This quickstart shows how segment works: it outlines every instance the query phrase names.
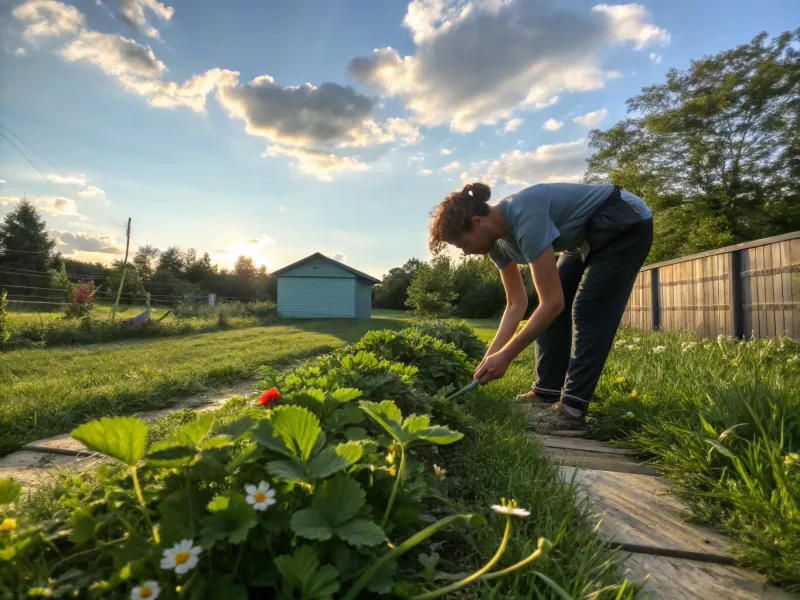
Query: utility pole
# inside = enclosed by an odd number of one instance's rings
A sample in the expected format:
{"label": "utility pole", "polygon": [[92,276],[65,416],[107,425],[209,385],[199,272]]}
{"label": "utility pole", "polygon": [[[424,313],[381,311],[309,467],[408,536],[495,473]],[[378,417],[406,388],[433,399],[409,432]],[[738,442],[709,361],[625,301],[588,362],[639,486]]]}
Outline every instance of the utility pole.
{"label": "utility pole", "polygon": [[127,263],[129,248],[131,224],[131,217],[128,220],[126,235],[126,249],[120,285],[112,311],[111,320],[113,321],[115,317],[124,283],[127,269]]}

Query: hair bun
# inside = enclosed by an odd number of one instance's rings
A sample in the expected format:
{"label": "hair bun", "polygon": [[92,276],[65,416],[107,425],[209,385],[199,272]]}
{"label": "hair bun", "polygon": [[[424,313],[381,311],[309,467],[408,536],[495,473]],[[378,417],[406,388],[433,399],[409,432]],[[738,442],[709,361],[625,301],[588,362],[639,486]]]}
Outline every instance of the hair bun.
{"label": "hair bun", "polygon": [[490,188],[485,184],[478,182],[466,184],[462,191],[462,194],[471,196],[480,202],[487,203],[491,196]]}

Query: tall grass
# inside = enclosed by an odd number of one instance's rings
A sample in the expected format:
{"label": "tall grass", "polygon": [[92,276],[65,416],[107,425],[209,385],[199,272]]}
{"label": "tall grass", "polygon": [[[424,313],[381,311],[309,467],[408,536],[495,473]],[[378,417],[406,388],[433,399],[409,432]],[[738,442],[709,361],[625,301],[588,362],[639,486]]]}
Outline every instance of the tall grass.
{"label": "tall grass", "polygon": [[179,338],[144,340],[115,344],[47,349],[30,349],[0,354],[0,455],[14,451],[27,442],[68,431],[80,423],[96,418],[167,407],[177,398],[201,391],[211,386],[252,378],[257,367],[263,364],[281,365],[355,341],[368,330],[394,325],[390,319],[358,320],[309,321],[290,326],[257,327],[184,336]]}
{"label": "tall grass", "polygon": [[800,345],[790,340],[739,342],[730,338],[703,341],[692,335],[623,331],[618,337],[597,392],[592,411],[592,433],[601,439],[619,440],[653,458],[661,470],[676,483],[678,493],[689,501],[696,519],[715,526],[732,537],[739,562],[765,573],[771,580],[800,591],[800,364]]}
{"label": "tall grass", "polygon": [[112,321],[108,310],[96,310],[90,320],[67,319],[55,313],[24,313],[18,316],[11,311],[8,320],[8,338],[2,346],[2,350],[12,350],[24,348],[61,346],[65,345],[99,343],[127,339],[166,337],[269,324],[276,322],[276,305],[271,302],[256,302],[250,303],[232,302],[214,306],[181,304],[175,308],[175,312],[160,320],[167,313],[163,309],[152,313],[152,319],[131,327],[124,321],[142,311],[136,310],[118,313],[118,319]]}

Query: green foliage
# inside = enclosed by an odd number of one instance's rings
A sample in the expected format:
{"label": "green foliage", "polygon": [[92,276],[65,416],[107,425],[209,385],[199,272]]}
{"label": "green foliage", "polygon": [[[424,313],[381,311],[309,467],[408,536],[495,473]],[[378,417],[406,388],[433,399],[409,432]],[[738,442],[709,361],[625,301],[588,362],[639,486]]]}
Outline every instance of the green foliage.
{"label": "green foliage", "polygon": [[395,362],[399,362],[418,368],[417,377],[423,389],[430,394],[435,394],[442,388],[449,386],[460,387],[466,384],[471,378],[473,371],[468,357],[452,343],[444,342],[430,335],[424,334],[413,328],[395,332],[386,330],[369,332],[355,345],[355,349],[372,353],[379,358]]}
{"label": "green foliage", "polygon": [[800,345],[790,339],[740,342],[720,336],[719,340],[700,340],[690,334],[663,334],[622,331],[619,336],[596,394],[594,432],[601,437],[624,440],[655,460],[660,469],[678,485],[679,492],[690,502],[696,518],[721,528],[736,540],[737,554],[744,565],[758,569],[792,589],[800,590],[800,527],[797,522],[800,508],[800,387]]}
{"label": "green foliage", "polygon": [[405,310],[408,293],[408,288],[415,271],[423,263],[416,258],[412,258],[405,263],[402,267],[397,268],[393,268],[385,275],[380,283],[374,289],[374,298],[373,303],[376,308],[381,308],[399,310]]}
{"label": "green foliage", "polygon": [[[429,538],[456,520],[470,517],[442,507],[442,491],[428,475],[422,456],[405,458],[411,448],[456,443],[463,435],[432,423],[429,415],[411,414],[403,418],[395,402],[358,402],[363,392],[318,375],[293,394],[282,390],[281,400],[273,409],[248,411],[248,416],[217,427],[214,414],[199,415],[152,445],[145,455],[148,427],[139,419],[125,417],[105,418],[78,427],[72,434],[93,450],[120,462],[100,467],[96,482],[61,488],[53,516],[46,524],[21,523],[10,535],[0,536],[0,560],[10,561],[13,568],[0,571],[0,593],[13,597],[33,593],[51,596],[81,594],[89,587],[109,598],[131,598],[131,589],[145,581],[157,581],[163,591],[182,587],[182,593],[195,598],[272,596],[332,599],[341,589],[354,598],[364,586],[381,595],[413,588],[421,592],[436,588],[437,581],[414,574],[421,568],[408,551],[415,547],[431,552]],[[330,359],[329,375],[340,369],[346,378],[363,369],[361,382],[367,390],[380,388],[365,383],[379,371],[413,382],[413,369],[360,352]],[[365,432],[358,441],[342,441],[349,426],[327,417],[354,407],[381,425],[375,438]],[[385,459],[396,443],[404,450],[404,465],[396,471]],[[14,501],[20,490],[12,482],[0,482],[0,502]],[[442,572],[462,587],[473,580]],[[385,522],[379,526],[375,519],[383,513]],[[395,536],[412,533],[406,540]]]}
{"label": "green foliage", "polygon": [[0,293],[0,349],[7,343],[11,336],[11,329],[7,311],[7,292],[3,289]]}
{"label": "green foliage", "polygon": [[[688,250],[708,250],[723,244],[767,237],[800,229],[800,165],[797,159],[798,120],[786,116],[796,114],[800,75],[800,62],[796,48],[800,35],[800,29],[768,39],[765,32],[754,37],[750,42],[692,62],[686,71],[669,70],[665,82],[644,88],[640,94],[628,100],[630,116],[606,131],[593,130],[590,143],[597,152],[588,160],[588,182],[613,182],[642,197],[653,208],[658,220],[655,237],[666,236],[653,250],[650,261],[676,257]],[[698,224],[701,235],[693,240]]]}
{"label": "green foliage", "polygon": [[488,256],[471,257],[465,256],[455,269],[454,280],[455,291],[458,295],[457,311],[459,315],[472,318],[492,318],[501,316],[506,307],[506,295],[499,271],[495,265]]}
{"label": "green foliage", "polygon": [[413,310],[416,315],[423,316],[441,317],[450,315],[454,309],[454,301],[458,298],[458,294],[454,291],[454,271],[451,260],[446,255],[438,255],[429,262],[421,264],[414,272],[408,290],[406,305]]}
{"label": "green foliage", "polygon": [[485,355],[487,347],[476,335],[474,331],[466,322],[458,320],[416,320],[413,326],[414,330],[423,335],[427,335],[447,343],[453,344],[458,349],[463,352],[472,360],[481,360]]}
{"label": "green foliage", "polygon": [[7,479],[0,479],[0,504],[10,504],[17,500],[21,493],[21,487],[17,482]]}
{"label": "green foliage", "polygon": [[135,466],[144,452],[147,438],[147,427],[142,420],[134,417],[112,417],[90,422],[80,426],[71,433],[72,437],[83,443],[91,450],[116,459],[129,466]]}

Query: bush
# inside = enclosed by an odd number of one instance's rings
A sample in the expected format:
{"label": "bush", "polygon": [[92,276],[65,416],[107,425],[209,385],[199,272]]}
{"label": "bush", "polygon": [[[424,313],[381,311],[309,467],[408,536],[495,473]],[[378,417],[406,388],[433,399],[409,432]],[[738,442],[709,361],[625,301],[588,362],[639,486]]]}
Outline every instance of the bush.
{"label": "bush", "polygon": [[4,289],[0,294],[0,347],[4,346],[10,337],[11,335],[10,326],[7,314],[7,293]]}
{"label": "bush", "polygon": [[408,288],[406,305],[414,311],[419,316],[443,317],[452,314],[454,307],[453,303],[457,300],[458,294],[453,291],[454,285],[454,274],[450,258],[440,254],[428,263],[423,263],[415,270]]}
{"label": "bush", "polygon": [[487,347],[477,336],[474,331],[466,322],[459,320],[414,320],[413,329],[424,335],[428,335],[447,343],[451,343],[473,360],[481,360],[485,355]]}
{"label": "bush", "polygon": [[445,342],[432,336],[411,328],[400,332],[386,331],[370,331],[355,345],[356,349],[370,352],[379,358],[412,366],[418,368],[417,377],[423,390],[434,396],[440,389],[449,387],[458,388],[469,382],[473,373],[468,356],[451,343]]}
{"label": "bush", "polygon": [[[405,413],[393,400],[368,401],[369,390],[378,395],[394,389],[418,395],[412,386],[416,368],[383,360],[365,352],[342,352],[303,365],[277,380],[284,388],[266,390],[258,401],[265,409],[248,408],[246,415],[220,426],[214,413],[200,415],[147,448],[148,426],[136,417],[107,418],[82,425],[72,432],[73,437],[117,462],[99,468],[96,483],[78,479],[58,489],[50,519],[42,523],[27,522],[9,506],[21,493],[17,483],[0,479],[0,557],[11,565],[0,572],[0,598],[30,595],[131,598],[144,587],[161,592],[163,598],[262,598],[355,599],[391,594],[405,598],[427,592],[434,598],[462,588],[479,578],[445,570],[459,568],[435,552],[430,538],[446,529],[462,534],[474,516],[460,513],[444,496],[443,471],[426,460],[426,446],[453,444],[463,435],[446,427],[432,425],[427,415]],[[507,523],[498,558],[509,538],[515,504],[503,502],[496,510]],[[545,552],[548,542],[542,538],[530,558],[502,571],[507,575]],[[355,380],[360,387],[345,386]]]}

